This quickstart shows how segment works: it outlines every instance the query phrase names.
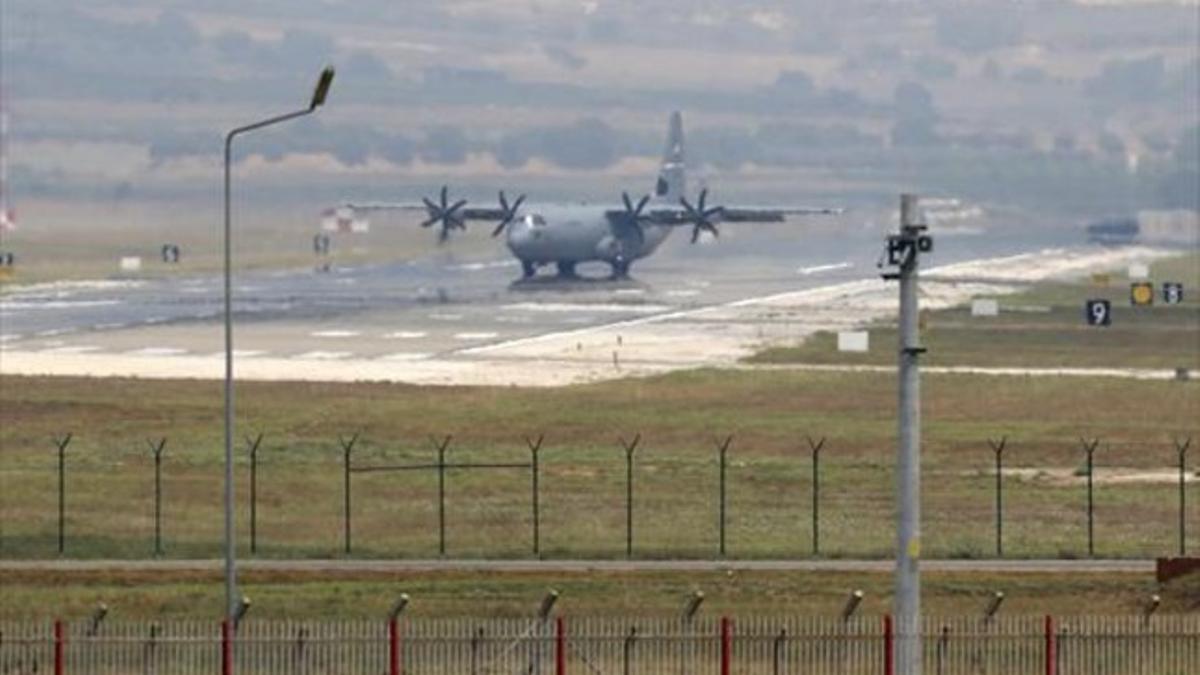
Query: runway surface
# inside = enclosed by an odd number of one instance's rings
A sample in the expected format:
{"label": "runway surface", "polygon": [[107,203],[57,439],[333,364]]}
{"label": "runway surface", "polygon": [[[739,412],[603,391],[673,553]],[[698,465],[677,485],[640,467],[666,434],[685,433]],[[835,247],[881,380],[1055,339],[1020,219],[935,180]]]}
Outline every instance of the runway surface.
{"label": "runway surface", "polygon": [[[382,574],[428,572],[559,573],[705,572],[736,571],[884,573],[893,572],[895,563],[890,560],[454,560],[265,560],[257,559],[238,562],[239,570],[274,573]],[[920,564],[923,571],[938,572],[1079,574],[1084,573],[1125,573],[1154,574],[1156,561],[1145,559],[1115,560],[1032,560],[923,560]],[[169,573],[222,572],[224,560],[0,560],[0,573],[37,571],[54,572],[140,572]]]}
{"label": "runway surface", "polygon": [[[638,262],[633,283],[538,284],[511,287],[520,267],[500,250],[492,260],[456,261],[443,251],[412,262],[358,267],[236,273],[234,306],[236,374],[242,380],[398,381],[425,384],[559,385],[709,365],[729,365],[762,346],[795,340],[814,331],[855,326],[893,311],[895,289],[877,278],[884,233],[877,228],[815,229],[798,222],[759,228],[729,226],[719,241],[691,247],[683,236],[670,239],[659,254]],[[221,278],[167,278],[51,284],[15,289],[0,296],[0,373],[217,379],[223,376]],[[962,302],[973,294],[1011,292],[1027,282],[1054,275],[1054,265],[1075,273],[1157,255],[1151,251],[1102,249],[1077,245],[1078,234],[1067,230],[1013,232],[1002,235],[942,236],[927,263],[950,274],[940,285],[935,271],[923,285],[927,308]],[[582,270],[602,276],[606,267]]]}

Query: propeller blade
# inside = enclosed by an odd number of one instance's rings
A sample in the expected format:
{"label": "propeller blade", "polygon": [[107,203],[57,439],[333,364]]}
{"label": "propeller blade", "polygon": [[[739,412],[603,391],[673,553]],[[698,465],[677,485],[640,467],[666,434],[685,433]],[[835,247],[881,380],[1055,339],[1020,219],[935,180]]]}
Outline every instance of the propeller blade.
{"label": "propeller blade", "polygon": [[514,218],[516,215],[516,213],[525,200],[527,195],[521,194],[512,205],[510,210],[508,209]]}
{"label": "propeller blade", "polygon": [[627,212],[634,213],[634,209],[631,202],[627,192],[622,192],[622,199]]}
{"label": "propeller blade", "polygon": [[442,210],[446,208],[448,201],[448,186],[444,184],[440,190],[441,206]]}
{"label": "propeller blade", "polygon": [[642,197],[637,206],[635,210],[635,215],[639,216],[651,197],[647,194]]}
{"label": "propeller blade", "polygon": [[498,197],[501,208],[501,210],[507,213],[510,211],[508,203],[506,197],[505,193],[502,189],[498,194]]}
{"label": "propeller blade", "polygon": [[703,212],[705,209],[705,205],[708,192],[708,188],[704,188],[700,193],[698,199],[697,210]]}

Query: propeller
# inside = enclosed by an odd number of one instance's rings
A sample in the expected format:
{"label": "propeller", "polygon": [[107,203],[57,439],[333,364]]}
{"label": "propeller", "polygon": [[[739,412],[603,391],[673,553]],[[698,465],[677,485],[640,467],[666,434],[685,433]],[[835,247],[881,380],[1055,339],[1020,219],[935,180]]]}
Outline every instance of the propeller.
{"label": "propeller", "polygon": [[720,214],[725,209],[719,205],[709,208],[705,206],[708,191],[706,187],[699,194],[698,201],[695,207],[684,197],[680,197],[680,203],[684,207],[687,219],[693,223],[693,228],[691,240],[693,244],[697,242],[701,231],[708,231],[715,237],[719,237],[719,233],[712,218]]}
{"label": "propeller", "polygon": [[467,200],[458,200],[452,204],[448,204],[448,187],[443,185],[440,192],[440,204],[432,201],[428,198],[422,198],[428,213],[428,219],[421,223],[421,227],[427,228],[436,223],[440,223],[439,243],[443,243],[448,239],[450,231],[454,229],[465,230],[465,222],[461,216],[457,214],[458,210],[466,204]]}
{"label": "propeller", "polygon": [[493,237],[498,236],[504,229],[508,225],[516,219],[519,208],[527,196],[522,194],[510,205],[507,201],[505,193],[501,190],[499,193],[499,200],[502,213],[501,220],[492,232]]}

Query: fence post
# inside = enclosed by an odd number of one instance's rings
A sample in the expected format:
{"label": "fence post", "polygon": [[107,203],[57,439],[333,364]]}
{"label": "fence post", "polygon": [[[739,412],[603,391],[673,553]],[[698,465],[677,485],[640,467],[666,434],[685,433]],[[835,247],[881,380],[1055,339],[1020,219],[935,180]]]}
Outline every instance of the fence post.
{"label": "fence post", "polygon": [[231,638],[231,626],[228,618],[222,620],[221,625],[221,651],[222,675],[233,675],[232,643]]}
{"label": "fence post", "polygon": [[1090,442],[1081,437],[1080,441],[1086,454],[1087,478],[1087,522],[1088,556],[1094,558],[1094,511],[1093,488],[1094,453],[1099,443],[1099,439],[1095,439]]}
{"label": "fence post", "polygon": [[624,675],[630,675],[632,671],[631,669],[632,653],[637,634],[637,630],[636,626],[632,626],[623,643],[623,671]]}
{"label": "fence post", "polygon": [[889,614],[885,614],[883,618],[884,666],[884,675],[895,675],[895,655],[894,632],[893,617]]}
{"label": "fence post", "polygon": [[253,555],[257,553],[257,453],[264,434],[260,433],[253,441],[247,436],[245,440],[249,446],[250,462],[250,552]]}
{"label": "fence post", "polygon": [[163,554],[161,539],[161,460],[167,438],[163,436],[157,444],[147,439],[147,442],[153,454],[155,470],[155,500],[154,513],[155,533],[154,554],[157,558]]}
{"label": "fence post", "polygon": [[773,675],[780,675],[782,672],[782,666],[784,649],[787,637],[787,632],[786,628],[781,628],[773,643]]}
{"label": "fence post", "polygon": [[1179,557],[1186,557],[1186,455],[1191,443],[1191,437],[1189,437],[1181,444],[1176,438],[1174,442],[1178,455],[1179,481]]}
{"label": "fence post", "polygon": [[815,443],[811,437],[806,437],[812,453],[812,553],[814,557],[819,555],[819,455],[826,441],[825,436]]}
{"label": "fence post", "polygon": [[392,616],[389,621],[388,625],[389,667],[389,675],[400,675],[401,671],[400,662],[400,638],[398,620],[397,616]]}
{"label": "fence post", "polygon": [[1056,635],[1054,629],[1054,622],[1052,616],[1046,615],[1044,619],[1044,657],[1045,675],[1056,675],[1057,668],[1056,647]]}
{"label": "fence post", "polygon": [[540,508],[539,475],[540,471],[539,462],[539,452],[544,440],[544,434],[540,434],[535,442],[526,437],[526,442],[531,454],[532,505],[533,551],[535,557],[540,557]]}
{"label": "fence post", "polygon": [[556,619],[555,670],[556,675],[566,675],[566,645],[565,618],[560,614]]}
{"label": "fence post", "polygon": [[431,439],[437,451],[438,491],[439,543],[439,556],[444,557],[446,552],[445,492],[445,474],[446,470],[445,453],[452,439],[452,435],[447,435],[441,442]]}
{"label": "fence post", "polygon": [[729,617],[723,616],[721,619],[721,675],[730,675],[731,669],[732,635],[732,625]]}
{"label": "fence post", "polygon": [[73,434],[69,432],[63,437],[54,437],[54,442],[58,449],[58,555],[62,556],[65,551],[65,451],[67,446],[71,441]]}
{"label": "fence post", "polygon": [[1008,437],[1002,436],[998,443],[989,438],[987,441],[995,456],[995,508],[996,524],[995,541],[997,559],[1003,557],[1002,535],[1003,530],[1002,471],[1002,456]]}
{"label": "fence post", "polygon": [[55,675],[63,675],[65,667],[64,659],[65,653],[65,635],[63,622],[60,620],[55,620],[54,625],[54,671]]}
{"label": "fence post", "polygon": [[631,442],[627,443],[623,437],[618,438],[625,450],[626,458],[626,531],[626,552],[627,558],[632,558],[633,548],[633,459],[634,453],[640,440],[640,433],[637,433]]}
{"label": "fence post", "polygon": [[726,519],[727,491],[726,487],[727,467],[727,452],[733,437],[728,435],[723,442],[717,443],[719,458],[719,553],[723,558],[726,554]]}
{"label": "fence post", "polygon": [[351,534],[352,493],[351,488],[351,453],[360,435],[356,433],[347,441],[339,434],[338,441],[342,448],[343,454],[344,530],[344,552],[349,555],[352,549]]}

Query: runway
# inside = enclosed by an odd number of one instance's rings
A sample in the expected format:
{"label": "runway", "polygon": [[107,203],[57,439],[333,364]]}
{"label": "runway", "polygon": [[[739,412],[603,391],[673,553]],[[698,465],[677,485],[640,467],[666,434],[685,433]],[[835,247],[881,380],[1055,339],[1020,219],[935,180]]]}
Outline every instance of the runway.
{"label": "runway", "polygon": [[[892,560],[461,560],[457,559],[397,560],[254,560],[239,561],[239,570],[267,573],[300,573],[345,575],[395,574],[429,572],[531,573],[739,572],[806,572],[891,573],[895,564]],[[921,560],[922,571],[937,573],[988,573],[1097,574],[1101,573],[1154,574],[1156,561],[1149,559],[1108,560],[956,560]],[[0,560],[0,573],[23,572],[102,573],[107,572],[196,573],[221,573],[224,560]]]}
{"label": "runway", "polygon": [[[877,277],[883,234],[862,228],[842,232],[812,231],[799,223],[757,229],[735,228],[718,241],[696,247],[677,237],[635,268],[636,283],[536,285],[536,292],[511,287],[520,267],[510,258],[460,261],[440,252],[410,263],[341,268],[325,273],[308,269],[237,273],[234,292],[236,376],[241,380],[384,381],[422,384],[555,386],[704,366],[731,366],[760,347],[797,340],[813,332],[858,326],[894,312],[895,290]],[[223,375],[221,278],[217,277],[167,278],[52,284],[12,289],[0,298],[0,374],[71,375],[220,379]],[[922,288],[927,308],[963,303],[973,295],[1011,292],[1034,280],[1106,268],[1163,254],[1146,248],[1104,249],[1073,244],[1074,233],[1056,231],[940,239]]]}

